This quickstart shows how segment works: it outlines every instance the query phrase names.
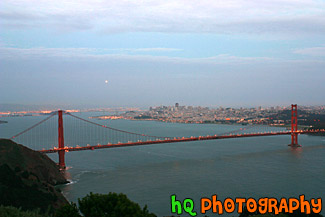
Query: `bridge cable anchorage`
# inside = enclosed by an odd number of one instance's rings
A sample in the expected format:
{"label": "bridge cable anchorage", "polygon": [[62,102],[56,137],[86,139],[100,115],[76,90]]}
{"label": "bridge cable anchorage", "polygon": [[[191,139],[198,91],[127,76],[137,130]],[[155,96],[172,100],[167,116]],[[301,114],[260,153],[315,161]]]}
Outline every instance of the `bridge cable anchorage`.
{"label": "bridge cable anchorage", "polygon": [[168,139],[172,139],[174,137],[167,137],[155,136],[143,134],[136,133],[123,130],[117,129],[118,128],[113,128],[108,126],[99,124],[85,119],[74,115],[68,112],[66,112],[64,113],[73,117],[86,122],[91,124],[96,125],[100,127],[106,128],[117,132],[120,132],[134,135],[146,137],[150,137],[163,139],[168,138]]}
{"label": "bridge cable anchorage", "polygon": [[48,117],[35,124],[23,131],[22,131],[19,133],[9,138],[9,139],[13,139],[31,130],[41,124],[48,120],[59,112],[56,112],[58,111],[54,112]]}

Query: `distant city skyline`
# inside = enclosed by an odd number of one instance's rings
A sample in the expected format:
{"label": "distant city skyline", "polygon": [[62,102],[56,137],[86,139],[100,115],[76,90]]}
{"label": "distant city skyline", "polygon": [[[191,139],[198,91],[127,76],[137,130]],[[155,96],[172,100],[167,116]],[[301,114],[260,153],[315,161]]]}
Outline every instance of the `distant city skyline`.
{"label": "distant city skyline", "polygon": [[[66,110],[83,111],[124,111],[137,110],[146,111],[154,108],[165,107],[169,108],[171,107],[175,107],[176,105],[169,104],[165,104],[146,106],[139,107],[121,106],[113,106],[109,107],[92,105],[44,105],[46,104],[41,105],[19,104],[0,104],[0,112],[12,112],[45,111],[52,111],[60,109]],[[256,106],[250,105],[252,106],[240,106],[218,105],[184,105],[180,104],[177,107],[187,107],[185,108],[194,107],[199,107],[213,109],[225,108],[242,109],[240,108],[247,109],[278,109],[276,110],[283,109],[290,109],[291,105],[278,105],[262,106],[260,105]],[[307,109],[311,108],[314,109],[316,108],[325,110],[325,104],[319,105],[298,105],[299,109]]]}
{"label": "distant city skyline", "polygon": [[181,104],[209,106],[220,105],[237,107],[289,105],[294,102],[300,105],[325,105],[325,0],[283,0],[271,1],[249,0],[216,1],[208,0],[200,1],[162,0],[137,2],[124,0],[120,1],[44,1],[17,1],[3,0],[0,6],[0,103],[39,105],[63,105],[109,107],[137,107],[146,108],[150,106]]}

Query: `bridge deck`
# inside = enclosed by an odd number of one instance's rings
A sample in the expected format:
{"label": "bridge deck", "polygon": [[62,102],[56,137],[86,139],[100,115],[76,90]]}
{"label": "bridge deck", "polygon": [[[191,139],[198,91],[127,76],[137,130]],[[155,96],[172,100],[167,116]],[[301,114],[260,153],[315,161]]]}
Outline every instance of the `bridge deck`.
{"label": "bridge deck", "polygon": [[[45,150],[41,150],[38,152],[45,153],[55,153],[63,150],[67,152],[72,151],[92,150],[97,149],[109,148],[126,147],[132,146],[149,145],[156,144],[171,143],[184,142],[195,141],[208,140],[227,139],[234,138],[257,137],[265,136],[286,135],[290,135],[292,131],[285,131],[281,132],[272,132],[262,133],[240,134],[234,134],[224,135],[204,136],[194,137],[186,138],[188,137],[170,139],[149,141],[143,141],[124,143],[111,144],[99,145],[101,144],[95,145],[91,145],[80,147],[70,147],[58,148]],[[302,130],[294,132],[297,134],[318,133],[321,132],[325,132],[325,130]]]}

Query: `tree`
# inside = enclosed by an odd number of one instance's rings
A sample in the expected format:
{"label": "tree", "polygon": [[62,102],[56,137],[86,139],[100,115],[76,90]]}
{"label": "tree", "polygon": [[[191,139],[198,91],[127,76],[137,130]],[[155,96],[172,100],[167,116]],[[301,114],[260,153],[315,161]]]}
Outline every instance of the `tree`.
{"label": "tree", "polygon": [[72,204],[67,204],[61,207],[56,211],[55,216],[56,217],[81,217],[81,215],[80,215],[76,204],[72,202],[70,203]]}
{"label": "tree", "polygon": [[127,196],[121,193],[119,194],[110,192],[109,194],[95,194],[91,193],[82,199],[78,199],[79,207],[80,212],[86,217],[99,217],[97,216],[106,217],[131,217],[129,216],[136,217],[156,217],[156,215],[148,211],[146,205],[142,210],[138,203],[133,202],[127,198]]}
{"label": "tree", "polygon": [[47,214],[43,214],[45,213],[40,214],[39,210],[31,211],[24,211],[19,208],[14,207],[10,206],[2,206],[1,204],[0,209],[0,216],[3,217],[43,217],[50,216]]}

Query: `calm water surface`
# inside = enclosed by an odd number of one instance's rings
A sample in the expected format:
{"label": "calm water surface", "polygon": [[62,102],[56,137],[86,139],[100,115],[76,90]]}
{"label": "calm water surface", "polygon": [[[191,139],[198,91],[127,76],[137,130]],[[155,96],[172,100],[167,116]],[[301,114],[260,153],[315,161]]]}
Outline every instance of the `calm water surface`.
{"label": "calm water surface", "polygon": [[[287,145],[290,141],[290,136],[277,136],[179,143],[97,150],[92,151],[70,152],[66,154],[66,163],[69,168],[65,173],[73,183],[61,187],[63,192],[70,201],[76,201],[90,192],[102,193],[115,192],[127,194],[129,198],[143,206],[147,204],[150,211],[155,213],[159,216],[170,215],[170,195],[177,194],[177,199],[192,198],[196,203],[195,210],[199,212],[199,201],[201,197],[209,197],[216,193],[219,199],[241,197],[278,197],[297,197],[301,194],[305,194],[307,198],[317,198],[325,196],[325,137],[301,135],[298,142],[304,147],[293,149]],[[180,124],[145,121],[114,120],[106,121],[94,120],[99,123],[126,130],[160,136],[177,136],[212,135],[237,129],[243,126],[229,125]],[[0,137],[8,138],[45,117],[13,117],[0,119],[9,121],[9,124],[0,124]],[[88,117],[95,114],[89,113],[79,113],[78,116]],[[57,162],[57,154],[50,154],[51,158]],[[54,125],[53,127],[53,137],[57,136]],[[64,124],[69,125],[68,119]]]}

